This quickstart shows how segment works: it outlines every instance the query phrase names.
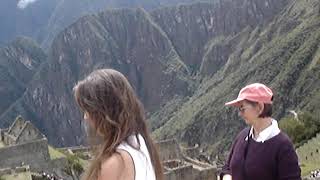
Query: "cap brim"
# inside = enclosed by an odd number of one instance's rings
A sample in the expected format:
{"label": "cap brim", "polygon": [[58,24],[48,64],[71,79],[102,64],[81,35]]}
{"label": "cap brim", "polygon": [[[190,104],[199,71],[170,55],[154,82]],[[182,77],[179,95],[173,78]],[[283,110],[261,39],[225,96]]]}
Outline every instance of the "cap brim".
{"label": "cap brim", "polygon": [[245,99],[238,99],[225,103],[225,106],[238,106],[240,102],[244,100]]}

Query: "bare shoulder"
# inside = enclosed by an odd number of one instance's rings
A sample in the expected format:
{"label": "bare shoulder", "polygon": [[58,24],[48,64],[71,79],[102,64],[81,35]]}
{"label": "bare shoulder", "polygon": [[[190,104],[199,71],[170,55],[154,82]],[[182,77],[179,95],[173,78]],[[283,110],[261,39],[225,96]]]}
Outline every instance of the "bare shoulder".
{"label": "bare shoulder", "polygon": [[123,150],[117,150],[117,152],[103,162],[101,166],[101,172],[99,180],[106,180],[104,179],[113,180],[130,179],[134,179],[134,167],[132,159],[128,152],[127,152]]}
{"label": "bare shoulder", "polygon": [[123,169],[125,168],[125,163],[123,157],[118,153],[114,153],[113,155],[104,161],[101,165],[101,172],[99,180],[106,180],[104,179],[113,180],[117,180],[121,179]]}
{"label": "bare shoulder", "polygon": [[135,169],[133,160],[131,156],[127,151],[123,150],[121,150],[119,149],[118,151],[123,159],[124,163],[123,175],[124,179],[129,180],[134,180],[135,178]]}
{"label": "bare shoulder", "polygon": [[117,151],[121,156],[125,164],[125,165],[129,166],[127,165],[133,164],[133,161],[131,156],[128,152],[124,150],[118,149]]}

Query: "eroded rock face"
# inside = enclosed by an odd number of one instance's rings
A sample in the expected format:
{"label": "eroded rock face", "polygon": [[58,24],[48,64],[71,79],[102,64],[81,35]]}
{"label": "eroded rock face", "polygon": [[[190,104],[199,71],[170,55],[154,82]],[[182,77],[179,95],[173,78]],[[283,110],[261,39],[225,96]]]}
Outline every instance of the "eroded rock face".
{"label": "eroded rock face", "polygon": [[33,40],[24,37],[20,37],[6,46],[0,48],[0,95],[1,99],[0,106],[0,114],[4,112],[8,107],[22,95],[33,76],[40,66],[41,63],[46,61],[46,55],[41,49]]}
{"label": "eroded rock face", "polygon": [[[254,27],[260,24],[264,24],[272,20],[275,14],[279,13],[288,2],[288,0],[284,0],[278,1],[274,0],[266,1],[244,0],[236,1],[230,1],[216,0],[214,4],[200,3],[189,6],[179,6],[175,8],[166,8],[153,11],[152,14],[155,20],[163,29],[168,35],[177,51],[181,56],[184,61],[190,68],[192,72],[196,73],[199,69],[205,55],[209,53],[212,49],[212,41],[210,41],[213,37],[226,39],[226,37],[235,35],[242,31],[246,26]],[[221,61],[225,61],[231,50],[231,46],[226,48],[216,49],[218,54],[216,57],[210,57],[210,61],[219,61],[218,59],[222,57]],[[205,64],[201,71],[203,74],[212,74],[216,71],[208,70],[210,64]],[[206,61],[205,63],[211,63]],[[213,63],[219,65],[219,63]]]}
{"label": "eroded rock face", "polygon": [[[16,37],[21,35],[31,37],[37,41],[45,51],[49,49],[54,39],[59,33],[78,19],[87,14],[97,13],[98,12],[103,11],[108,8],[133,8],[142,7],[149,10],[163,6],[175,5],[181,3],[186,3],[195,2],[195,0],[101,0],[87,1],[67,0],[69,1],[61,0],[52,0],[32,1],[29,3],[19,3],[19,1],[3,0],[0,3],[0,20],[1,24],[0,41],[0,45],[5,44],[15,39]],[[18,4],[25,4],[22,6],[18,6]]]}
{"label": "eroded rock face", "polygon": [[49,56],[48,61],[34,78],[29,87],[19,102],[1,117],[3,122],[10,121],[17,113],[21,113],[29,119],[35,121],[47,135],[49,140],[56,144],[65,145],[79,142],[80,133],[79,122],[82,118],[73,100],[72,89],[76,82],[95,69],[104,68],[114,68],[124,73],[133,85],[148,111],[152,112],[161,104],[167,101],[175,95],[184,95],[188,93],[188,81],[189,71],[187,66],[183,62],[175,50],[170,40],[158,25],[153,21],[151,15],[142,9],[132,10],[125,9],[123,10],[108,11],[95,15],[84,17],[68,28],[55,39]]}

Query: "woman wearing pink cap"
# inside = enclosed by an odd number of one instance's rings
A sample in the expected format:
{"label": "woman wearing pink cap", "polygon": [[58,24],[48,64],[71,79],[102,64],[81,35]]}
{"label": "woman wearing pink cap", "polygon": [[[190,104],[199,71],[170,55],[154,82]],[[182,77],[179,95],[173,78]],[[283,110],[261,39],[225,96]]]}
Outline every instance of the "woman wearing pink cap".
{"label": "woman wearing pink cap", "polygon": [[272,90],[263,84],[255,83],[242,88],[237,99],[227,103],[224,105],[238,107],[240,115],[250,127],[246,128],[239,133],[234,141],[230,152],[229,157],[221,171],[220,178],[224,180],[297,180],[301,180],[301,172],[298,163],[298,158],[296,154],[292,143],[286,134],[280,131],[276,120],[271,117],[272,113],[272,105],[273,95]]}

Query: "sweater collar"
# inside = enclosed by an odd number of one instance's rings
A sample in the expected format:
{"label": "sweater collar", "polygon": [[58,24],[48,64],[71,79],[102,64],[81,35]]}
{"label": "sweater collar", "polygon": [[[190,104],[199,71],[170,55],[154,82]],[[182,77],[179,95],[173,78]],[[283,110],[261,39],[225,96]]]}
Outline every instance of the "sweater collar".
{"label": "sweater collar", "polygon": [[276,120],[272,119],[271,125],[266,128],[259,133],[257,137],[254,137],[253,131],[253,127],[252,126],[249,133],[249,137],[252,137],[256,142],[260,142],[264,143],[266,140],[270,139],[280,133],[280,128],[279,130],[278,124]]}

